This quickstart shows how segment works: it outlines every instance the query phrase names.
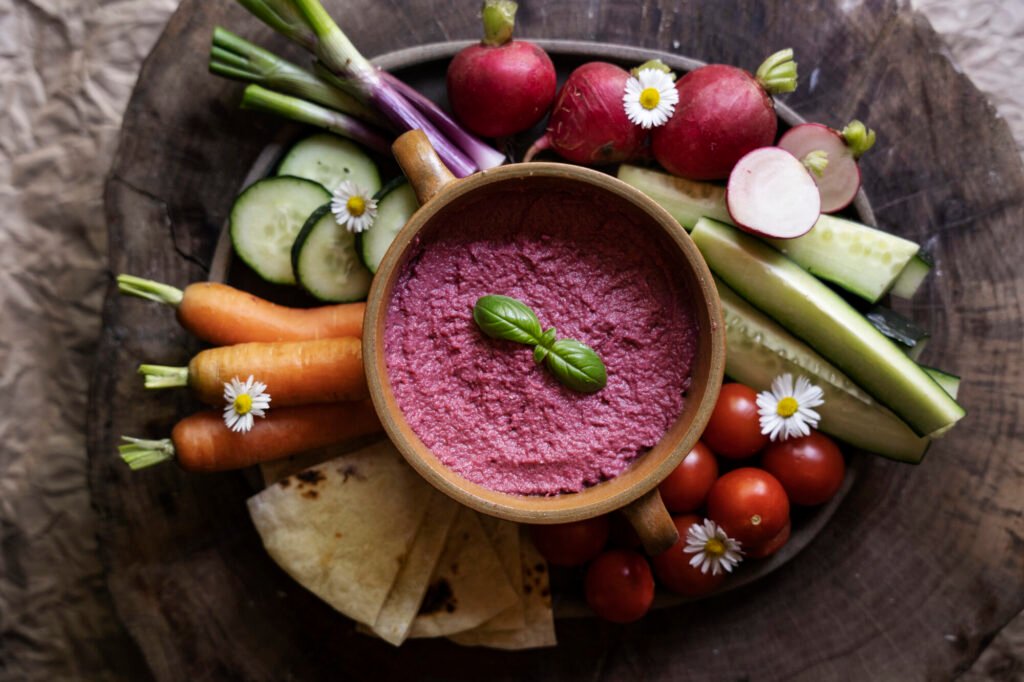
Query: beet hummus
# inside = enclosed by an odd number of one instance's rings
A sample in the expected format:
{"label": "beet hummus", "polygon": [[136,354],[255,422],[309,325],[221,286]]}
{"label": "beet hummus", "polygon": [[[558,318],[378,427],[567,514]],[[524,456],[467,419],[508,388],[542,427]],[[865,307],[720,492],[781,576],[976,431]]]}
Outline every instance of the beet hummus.
{"label": "beet hummus", "polygon": [[[542,200],[514,191],[499,201],[466,205],[432,233],[423,235],[400,273],[387,313],[384,343],[387,369],[394,396],[410,427],[446,466],[473,482],[500,492],[525,495],[549,495],[574,492],[620,474],[631,462],[656,444],[682,411],[697,342],[696,320],[687,290],[673,274],[682,266],[664,236],[571,194],[546,194]],[[554,325],[560,338],[576,339],[595,349],[607,367],[607,386],[587,395],[564,387],[544,366],[535,364],[531,347],[486,337],[471,317],[478,297],[496,293],[519,299],[535,311],[545,329]]]}

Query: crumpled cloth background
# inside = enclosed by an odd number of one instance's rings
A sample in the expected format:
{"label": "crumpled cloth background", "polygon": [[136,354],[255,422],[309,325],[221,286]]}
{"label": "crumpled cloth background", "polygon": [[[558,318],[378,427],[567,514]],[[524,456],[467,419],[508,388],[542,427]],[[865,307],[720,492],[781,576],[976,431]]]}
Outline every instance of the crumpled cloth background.
{"label": "crumpled cloth background", "polygon": [[[0,680],[135,680],[143,674],[112,608],[99,561],[94,518],[87,486],[84,436],[88,379],[100,323],[102,295],[108,280],[102,201],[103,182],[116,147],[121,116],[143,60],[177,3],[171,0],[0,0]],[[948,41],[951,56],[990,98],[1010,124],[1024,153],[1024,0],[915,0],[914,7],[923,11]],[[1024,615],[1001,633],[964,679],[1024,680]]]}

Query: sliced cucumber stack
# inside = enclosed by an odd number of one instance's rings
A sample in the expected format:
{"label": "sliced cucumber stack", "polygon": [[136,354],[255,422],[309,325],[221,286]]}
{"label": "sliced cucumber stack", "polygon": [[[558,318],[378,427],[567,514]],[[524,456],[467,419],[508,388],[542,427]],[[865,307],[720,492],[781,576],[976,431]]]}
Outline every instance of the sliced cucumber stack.
{"label": "sliced cucumber stack", "polygon": [[419,206],[414,190],[403,176],[391,181],[373,197],[378,201],[376,217],[371,227],[357,236],[357,248],[363,262],[370,271],[375,274],[388,248],[396,236]]}
{"label": "sliced cucumber stack", "polygon": [[291,252],[291,262],[299,284],[317,299],[329,302],[349,302],[365,299],[373,276],[358,257],[355,246],[356,236],[346,228],[338,224],[330,210],[330,204],[325,204],[314,210],[306,221],[294,242]]}
{"label": "sliced cucumber stack", "polygon": [[894,296],[905,299],[911,299],[918,290],[932,269],[932,265],[923,254],[919,253],[910,260],[894,283],[890,293]]}
{"label": "sliced cucumber stack", "polygon": [[355,143],[335,135],[327,133],[317,133],[301,140],[293,145],[280,163],[277,174],[299,177],[311,180],[320,184],[332,193],[344,180],[351,180],[370,195],[377,192],[382,187],[377,167],[368,155]]}
{"label": "sliced cucumber stack", "polygon": [[885,404],[921,436],[938,436],[965,415],[964,410],[930,377],[836,293],[798,265],[773,248],[727,225],[706,218],[699,220],[691,235],[712,271],[747,300],[811,346],[879,402]]}
{"label": "sliced cucumber stack", "polygon": [[881,306],[874,306],[865,313],[865,317],[885,336],[898,346],[913,360],[918,361],[930,338],[930,333],[911,320],[888,308]]}
{"label": "sliced cucumber stack", "polygon": [[918,463],[930,445],[930,440],[917,436],[909,426],[857,387],[850,379],[808,346],[763,313],[754,308],[720,280],[716,278],[723,309],[727,339],[726,375],[759,391],[769,390],[773,379],[783,373],[805,376],[824,391],[824,404],[815,409],[821,414],[819,429],[858,448],[903,462]]}
{"label": "sliced cucumber stack", "polygon": [[[873,303],[887,293],[919,250],[919,245],[903,238],[862,224],[823,214],[810,232],[793,239],[764,239],[786,254],[796,263],[813,274]],[[667,210],[689,231],[702,216],[730,224],[734,224],[726,208],[725,188],[706,183],[691,181],[623,163],[618,172],[618,178],[644,192]]]}
{"label": "sliced cucumber stack", "polygon": [[291,254],[294,242],[310,214],[330,199],[330,193],[321,185],[308,179],[286,176],[279,176],[258,181],[246,188],[236,200],[230,212],[229,231],[235,253],[266,281],[279,284],[296,284],[296,279],[292,269]]}

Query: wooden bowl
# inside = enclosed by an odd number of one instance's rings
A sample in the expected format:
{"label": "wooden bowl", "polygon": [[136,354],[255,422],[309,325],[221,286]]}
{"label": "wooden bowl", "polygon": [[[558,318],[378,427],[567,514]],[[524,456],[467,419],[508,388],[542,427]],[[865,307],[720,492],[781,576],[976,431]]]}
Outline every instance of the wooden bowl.
{"label": "wooden bowl", "polygon": [[[518,522],[535,524],[571,522],[622,509],[637,531],[649,553],[657,553],[671,546],[679,536],[655,488],[693,447],[705,427],[720,390],[724,368],[725,338],[720,301],[710,271],[687,233],[671,215],[639,191],[610,176],[589,169],[558,163],[512,164],[455,180],[437,157],[422,131],[412,131],[399,138],[393,146],[397,159],[416,190],[421,206],[394,240],[375,277],[369,295],[363,336],[364,360],[371,397],[387,433],[409,463],[431,484],[461,503],[483,513]],[[420,235],[442,224],[467,205],[511,191],[528,192],[532,198],[571,192],[664,235],[665,247],[677,251],[681,270],[677,273],[690,297],[698,328],[698,344],[683,412],[654,448],[636,459],[622,474],[576,493],[551,496],[523,496],[497,492],[470,481],[445,466],[409,427],[392,392],[385,360],[384,339],[387,311],[397,280]]]}

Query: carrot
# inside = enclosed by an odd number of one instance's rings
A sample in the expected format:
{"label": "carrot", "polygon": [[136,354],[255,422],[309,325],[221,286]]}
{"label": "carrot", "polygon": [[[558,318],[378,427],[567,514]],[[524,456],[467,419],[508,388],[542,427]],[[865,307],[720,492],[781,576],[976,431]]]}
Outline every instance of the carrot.
{"label": "carrot", "polygon": [[187,330],[199,338],[214,345],[229,345],[251,342],[295,341],[348,336],[361,336],[365,303],[345,303],[305,309],[282,306],[227,285],[213,282],[194,283],[181,290],[171,286],[121,273],[117,278],[119,290],[123,293],[175,306],[178,322]]}
{"label": "carrot", "polygon": [[189,386],[199,400],[212,405],[223,405],[224,384],[236,376],[242,380],[250,375],[266,385],[274,406],[282,406],[364,399],[369,394],[362,362],[361,342],[358,338],[344,337],[305,341],[270,343],[250,343],[206,349],[195,355],[186,368],[144,364],[139,366],[139,373],[145,376],[145,388],[158,389]]}
{"label": "carrot", "polygon": [[221,413],[215,410],[200,412],[182,419],[173,429],[170,439],[150,440],[122,437],[127,442],[119,448],[122,458],[134,470],[176,458],[182,468],[189,471],[208,472],[232,470],[297,454],[315,448],[338,444],[356,437],[381,432],[381,425],[370,401],[355,402],[319,404],[271,409],[264,418],[256,419],[251,430],[246,433],[234,432],[226,426]]}

